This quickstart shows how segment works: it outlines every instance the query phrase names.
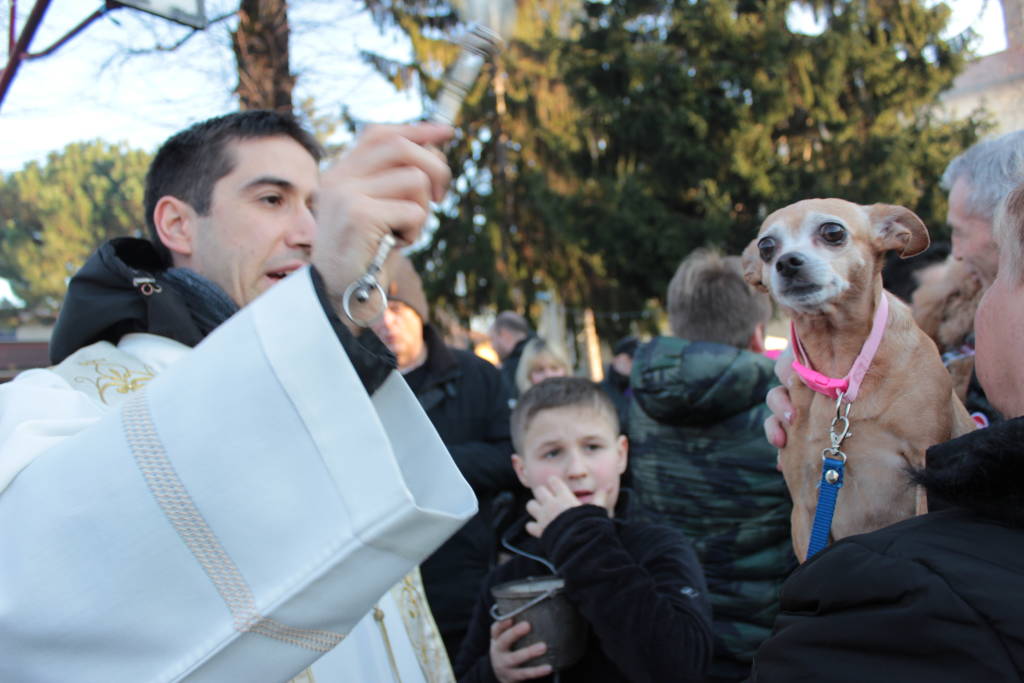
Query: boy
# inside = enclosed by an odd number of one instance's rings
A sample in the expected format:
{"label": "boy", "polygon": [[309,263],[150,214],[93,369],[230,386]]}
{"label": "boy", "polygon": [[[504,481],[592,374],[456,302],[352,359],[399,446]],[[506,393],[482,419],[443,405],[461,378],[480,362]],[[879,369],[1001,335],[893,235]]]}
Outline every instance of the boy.
{"label": "boy", "polygon": [[700,248],[682,260],[667,290],[667,312],[673,335],[657,337],[635,351],[632,380],[633,399],[629,421],[633,485],[638,503],[692,542],[705,574],[714,620],[714,652],[707,683],[733,683],[747,678],[757,646],[768,636],[777,613],[780,587],[795,565],[790,536],[791,503],[785,483],[775,467],[777,450],[764,439],[762,425],[770,413],[764,402],[767,392],[775,383],[773,362],[764,356],[764,327],[771,315],[770,299],[746,284],[737,258]]}
{"label": "boy", "polygon": [[529,661],[546,652],[543,642],[516,651],[514,644],[531,630],[529,622],[507,620],[490,624],[491,587],[507,581],[550,573],[544,562],[552,564],[565,583],[565,593],[591,626],[586,649],[581,661],[560,672],[560,681],[701,681],[711,655],[710,613],[702,571],[688,542],[675,531],[632,518],[627,492],[620,490],[620,478],[627,465],[627,440],[621,435],[615,407],[599,385],[581,378],[550,378],[524,393],[512,415],[513,466],[521,482],[534,493],[526,508],[528,516],[508,531],[502,543],[515,556],[489,574],[454,669],[460,681],[516,681],[548,678],[552,672],[548,665],[536,666]]}

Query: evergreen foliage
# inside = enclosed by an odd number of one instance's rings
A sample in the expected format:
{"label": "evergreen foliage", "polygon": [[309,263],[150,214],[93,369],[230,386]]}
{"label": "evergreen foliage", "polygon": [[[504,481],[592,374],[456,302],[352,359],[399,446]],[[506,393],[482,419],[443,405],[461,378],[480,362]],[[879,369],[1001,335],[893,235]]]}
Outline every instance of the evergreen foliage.
{"label": "evergreen foliage", "polygon": [[31,162],[19,171],[0,177],[0,276],[9,280],[15,294],[25,302],[26,308],[36,320],[54,320],[67,287],[67,282],[99,244],[110,238],[129,235],[142,236],[145,231],[143,204],[144,178],[151,157],[147,153],[100,141],[72,143],[59,152],[51,153],[43,164]]}
{"label": "evergreen foliage", "polygon": [[[465,103],[460,138],[448,151],[455,178],[451,200],[439,210],[439,227],[419,259],[430,296],[466,316],[486,305],[527,309],[539,290],[554,288],[570,306],[593,305],[597,310],[638,311],[662,294],[678,262],[694,248],[712,243],[736,254],[754,235],[761,219],[776,208],[806,197],[835,196],[863,203],[897,203],[917,210],[936,237],[946,237],[945,196],[937,182],[946,163],[979,137],[982,121],[942,121],[931,109],[970,55],[965,38],[942,40],[950,9],[916,0],[842,0],[813,3],[827,28],[818,36],[790,31],[786,17],[797,3],[786,0],[613,0],[581,3],[521,0],[514,38]],[[395,3],[368,1],[382,25],[392,22],[410,34],[414,55],[411,65],[376,62],[399,85],[417,84],[430,97],[456,51],[442,39],[458,22],[450,4],[436,1]],[[599,320],[606,333],[619,334],[627,321]]]}

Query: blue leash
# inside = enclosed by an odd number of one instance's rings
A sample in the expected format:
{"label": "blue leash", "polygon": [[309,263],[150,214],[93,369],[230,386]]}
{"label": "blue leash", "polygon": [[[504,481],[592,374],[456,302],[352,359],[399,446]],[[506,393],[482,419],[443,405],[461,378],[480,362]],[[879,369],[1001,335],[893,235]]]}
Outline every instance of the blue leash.
{"label": "blue leash", "polygon": [[[852,435],[849,429],[850,424],[848,416],[852,404],[847,403],[845,412],[842,411],[843,393],[839,393],[836,406],[836,415],[830,426],[831,446],[822,451],[822,475],[819,485],[819,493],[807,553],[808,560],[827,546],[839,491],[844,485],[844,469],[847,457],[840,449],[843,440]],[[840,428],[837,434],[837,424]]]}
{"label": "blue leash", "polygon": [[812,557],[828,545],[829,535],[839,490],[843,485],[843,472],[846,458],[843,453],[843,458],[839,459],[823,455],[823,469],[819,489],[818,500],[807,553],[807,558]]}

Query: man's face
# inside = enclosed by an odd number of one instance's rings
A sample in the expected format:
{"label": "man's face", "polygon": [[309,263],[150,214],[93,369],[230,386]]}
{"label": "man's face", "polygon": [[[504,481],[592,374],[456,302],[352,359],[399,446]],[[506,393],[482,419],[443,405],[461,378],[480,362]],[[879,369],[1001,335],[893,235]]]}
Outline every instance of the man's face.
{"label": "man's face", "polygon": [[967,198],[971,190],[970,182],[963,178],[958,178],[952,187],[949,197],[947,221],[952,228],[952,245],[954,257],[964,262],[986,286],[994,280],[998,264],[998,251],[992,237],[992,221],[968,212]]}
{"label": "man's face", "polygon": [[379,320],[371,327],[381,340],[395,355],[400,370],[410,367],[423,360],[425,349],[423,337],[423,321],[413,308],[399,300],[391,299],[386,310]]}
{"label": "man's face", "polygon": [[498,355],[501,360],[505,360],[510,355],[520,338],[509,330],[505,329],[499,329],[492,327],[489,331],[489,336],[492,347]]}
{"label": "man's face", "polygon": [[1024,415],[1024,346],[1021,342],[1024,337],[1024,286],[1014,264],[1009,263],[1010,258],[1004,252],[996,279],[983,296],[975,316],[976,350],[976,371],[988,399],[1007,419]]}
{"label": "man's face", "polygon": [[627,439],[613,430],[611,417],[599,408],[586,405],[576,405],[542,410],[532,417],[523,436],[523,452],[513,455],[513,466],[522,484],[531,489],[547,483],[552,475],[566,483],[581,503],[590,503],[596,491],[603,490],[607,493],[605,508],[613,514],[619,492],[620,478],[627,465]]}
{"label": "man's face", "polygon": [[233,170],[214,184],[209,215],[196,217],[197,224],[192,236],[191,254],[183,264],[216,283],[240,306],[245,306],[289,273],[309,263],[316,225],[312,210],[314,197],[318,184],[317,162],[299,143],[286,135],[263,138],[245,139],[229,143],[227,153],[233,154],[236,162]]}

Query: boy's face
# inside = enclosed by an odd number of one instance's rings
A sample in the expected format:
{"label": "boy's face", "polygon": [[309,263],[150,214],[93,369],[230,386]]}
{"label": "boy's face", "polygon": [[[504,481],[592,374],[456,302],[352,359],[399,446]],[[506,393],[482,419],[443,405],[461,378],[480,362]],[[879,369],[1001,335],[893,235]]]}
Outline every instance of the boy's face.
{"label": "boy's face", "polygon": [[512,456],[514,468],[522,484],[532,490],[546,483],[553,476],[565,482],[581,503],[590,503],[597,491],[606,491],[605,508],[612,514],[618,498],[620,478],[627,465],[627,439],[614,431],[611,418],[600,408],[584,405],[576,405],[543,410],[534,415],[527,425],[523,439],[522,452]]}

